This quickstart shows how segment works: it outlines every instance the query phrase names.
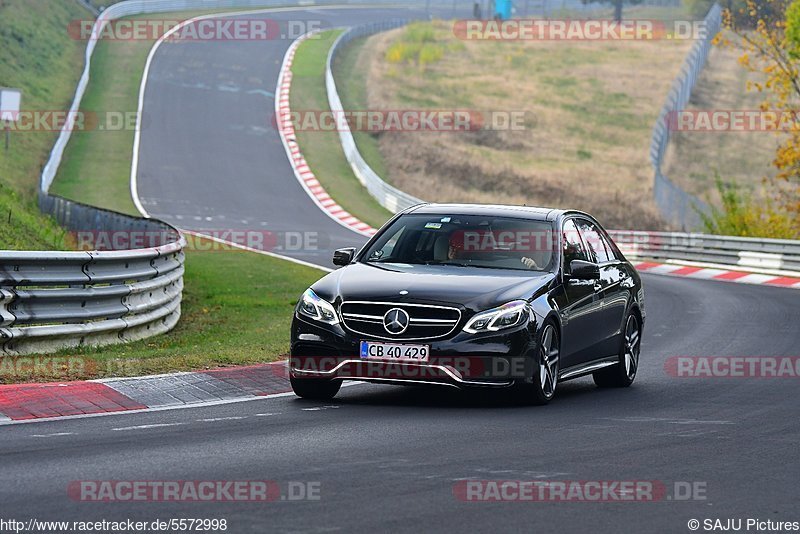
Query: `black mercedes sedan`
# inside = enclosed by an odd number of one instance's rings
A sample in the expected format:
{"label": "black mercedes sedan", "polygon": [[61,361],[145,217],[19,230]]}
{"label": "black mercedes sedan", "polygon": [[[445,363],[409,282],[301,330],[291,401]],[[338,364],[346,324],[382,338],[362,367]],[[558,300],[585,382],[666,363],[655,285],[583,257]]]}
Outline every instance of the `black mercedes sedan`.
{"label": "black mercedes sedan", "polygon": [[552,400],[559,382],[591,374],[599,387],[628,387],[636,378],[645,313],[642,279],[598,222],[583,212],[527,207],[455,204],[423,204],[398,213],[361,249],[336,250],[333,261],[340,268],[318,281],[303,294],[295,310],[291,336],[290,380],[295,393],[304,398],[329,399],[336,395],[344,379],[401,385],[440,385],[461,388],[506,388],[523,403],[544,404]]}

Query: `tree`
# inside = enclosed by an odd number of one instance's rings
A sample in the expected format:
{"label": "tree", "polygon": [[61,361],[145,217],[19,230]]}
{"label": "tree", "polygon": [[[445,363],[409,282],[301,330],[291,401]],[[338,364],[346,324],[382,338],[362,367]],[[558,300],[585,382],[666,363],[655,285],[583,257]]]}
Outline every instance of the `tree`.
{"label": "tree", "polygon": [[777,208],[768,195],[763,195],[756,197],[749,191],[737,185],[723,182],[719,175],[716,175],[716,186],[722,202],[721,209],[712,205],[709,213],[699,212],[706,231],[711,234],[750,237],[759,237],[783,239],[794,239],[798,237],[797,222],[786,216],[785,212]]}
{"label": "tree", "polygon": [[623,5],[625,4],[634,5],[642,3],[643,0],[582,0],[583,4],[597,3],[610,4],[614,5],[614,20],[618,22],[622,22],[623,12]]}
{"label": "tree", "polygon": [[786,10],[786,38],[788,47],[788,51],[791,57],[796,60],[800,59],[800,2],[796,1],[793,1]]}
{"label": "tree", "polygon": [[777,170],[777,182],[773,184],[781,199],[783,205],[795,222],[800,220],[800,113],[797,108],[800,101],[800,29],[800,0],[745,0],[745,5],[739,9],[725,10],[725,26],[738,36],[738,40],[719,39],[724,43],[742,48],[739,63],[752,72],[758,73],[763,80],[756,82],[748,82],[748,89],[758,91],[763,97],[760,110],[774,112],[791,119],[786,129],[778,132],[782,137],[773,162]]}

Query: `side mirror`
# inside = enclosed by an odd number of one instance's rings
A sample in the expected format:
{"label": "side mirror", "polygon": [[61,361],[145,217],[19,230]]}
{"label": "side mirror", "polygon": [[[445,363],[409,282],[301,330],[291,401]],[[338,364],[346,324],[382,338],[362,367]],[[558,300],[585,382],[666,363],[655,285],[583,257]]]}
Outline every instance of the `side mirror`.
{"label": "side mirror", "polygon": [[570,262],[570,272],[568,273],[572,279],[581,280],[600,280],[600,270],[598,264],[580,260],[574,260]]}
{"label": "side mirror", "polygon": [[345,248],[334,251],[333,264],[337,266],[345,266],[350,264],[355,256],[356,250],[355,248]]}

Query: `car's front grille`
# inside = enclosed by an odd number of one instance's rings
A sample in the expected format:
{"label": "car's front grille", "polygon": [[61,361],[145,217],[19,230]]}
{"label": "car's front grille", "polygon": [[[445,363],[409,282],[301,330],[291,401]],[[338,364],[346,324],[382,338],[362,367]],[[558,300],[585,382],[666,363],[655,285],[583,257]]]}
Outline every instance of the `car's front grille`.
{"label": "car's front grille", "polygon": [[[345,326],[353,332],[372,337],[391,340],[412,340],[431,339],[445,337],[454,331],[460,321],[461,313],[458,308],[439,306],[415,304],[379,302],[355,302],[344,302],[341,306],[341,314]],[[408,315],[409,321],[407,329],[402,333],[394,334],[387,330],[384,324],[384,318],[390,310],[401,309]]]}

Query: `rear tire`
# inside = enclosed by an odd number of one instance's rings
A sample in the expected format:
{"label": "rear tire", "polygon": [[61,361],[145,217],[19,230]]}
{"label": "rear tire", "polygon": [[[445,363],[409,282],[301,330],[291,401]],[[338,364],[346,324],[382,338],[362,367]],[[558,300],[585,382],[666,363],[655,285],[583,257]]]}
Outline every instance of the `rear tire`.
{"label": "rear tire", "polygon": [[546,322],[540,330],[537,341],[536,359],[534,363],[531,383],[519,383],[514,385],[514,397],[520,403],[530,405],[544,405],[550,402],[554,396],[558,380],[560,347],[560,340],[558,332],[553,322]]}
{"label": "rear tire", "polygon": [[299,397],[311,400],[330,400],[334,398],[341,388],[342,380],[335,380],[312,378],[297,378],[291,375],[290,382],[294,393]]}
{"label": "rear tire", "polygon": [[593,378],[596,385],[603,388],[622,387],[629,387],[635,380],[638,368],[641,344],[641,336],[642,330],[641,323],[636,313],[630,312],[626,319],[621,342],[619,361],[616,365],[598,371],[593,374]]}

